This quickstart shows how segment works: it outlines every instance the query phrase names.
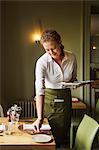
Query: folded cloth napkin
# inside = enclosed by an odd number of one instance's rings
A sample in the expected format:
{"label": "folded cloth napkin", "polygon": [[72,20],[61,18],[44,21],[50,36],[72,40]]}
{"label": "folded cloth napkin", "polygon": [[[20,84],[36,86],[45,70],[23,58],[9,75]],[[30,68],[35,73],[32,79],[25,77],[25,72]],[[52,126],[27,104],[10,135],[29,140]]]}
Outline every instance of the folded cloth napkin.
{"label": "folded cloth napkin", "polygon": [[[23,130],[28,130],[26,129],[30,130],[34,130],[33,125],[31,124],[23,124]],[[49,124],[42,124],[41,128],[39,129],[42,130],[50,130],[51,128]]]}
{"label": "folded cloth napkin", "polygon": [[72,102],[79,102],[79,99],[75,97],[72,97]]}
{"label": "folded cloth napkin", "polygon": [[3,131],[5,130],[5,125],[3,124],[0,125],[0,130]]}

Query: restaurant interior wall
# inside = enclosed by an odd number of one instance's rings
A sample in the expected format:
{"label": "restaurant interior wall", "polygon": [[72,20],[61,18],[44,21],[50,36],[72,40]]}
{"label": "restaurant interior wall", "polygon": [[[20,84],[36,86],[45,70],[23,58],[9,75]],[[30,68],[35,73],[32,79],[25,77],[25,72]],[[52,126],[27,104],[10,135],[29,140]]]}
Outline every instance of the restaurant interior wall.
{"label": "restaurant interior wall", "polygon": [[[83,78],[83,22],[83,2],[79,1],[73,2],[74,1],[50,2],[44,2],[36,1],[38,2],[28,1],[14,1],[16,2],[8,1],[2,1],[2,6],[1,4],[2,11],[1,15],[2,35],[2,42],[1,61],[2,61],[1,65],[1,69],[2,83],[1,82],[2,90],[2,100],[4,104],[4,105],[8,106],[7,104],[14,99],[31,99],[32,96],[34,96],[34,79],[35,79],[34,75],[35,63],[36,61],[44,52],[43,48],[38,44],[33,43],[30,37],[33,32],[34,26],[36,21],[40,19],[42,24],[43,29],[50,28],[56,29],[61,35],[63,43],[65,47],[65,50],[69,50],[71,51],[76,55],[78,64],[78,73],[77,71],[78,80],[82,80]],[[72,91],[73,95],[77,96],[78,98],[83,99],[83,90],[84,89],[80,88]]]}

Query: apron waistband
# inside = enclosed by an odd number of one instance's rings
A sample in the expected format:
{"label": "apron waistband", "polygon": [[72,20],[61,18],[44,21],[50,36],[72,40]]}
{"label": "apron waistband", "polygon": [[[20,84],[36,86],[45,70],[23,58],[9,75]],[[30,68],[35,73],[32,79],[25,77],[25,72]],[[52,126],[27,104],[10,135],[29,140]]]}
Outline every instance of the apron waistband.
{"label": "apron waistband", "polygon": [[62,89],[54,89],[46,88],[45,91],[45,93],[48,93],[54,95],[61,95],[59,94],[64,95],[64,93],[66,93],[71,92],[70,88]]}

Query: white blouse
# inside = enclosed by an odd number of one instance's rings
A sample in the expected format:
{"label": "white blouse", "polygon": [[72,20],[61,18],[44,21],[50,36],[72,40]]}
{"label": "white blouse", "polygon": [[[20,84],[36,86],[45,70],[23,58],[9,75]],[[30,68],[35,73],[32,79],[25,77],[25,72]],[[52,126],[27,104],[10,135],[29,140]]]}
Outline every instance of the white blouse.
{"label": "white blouse", "polygon": [[65,88],[63,84],[60,82],[71,82],[75,80],[76,80],[77,72],[77,63],[76,58],[74,54],[68,51],[65,51],[65,57],[63,58],[61,67],[56,63],[48,53],[46,53],[40,57],[37,61],[36,66],[36,79],[35,83],[36,87],[36,95],[44,95],[44,90],[45,88],[58,89],[63,89]]}

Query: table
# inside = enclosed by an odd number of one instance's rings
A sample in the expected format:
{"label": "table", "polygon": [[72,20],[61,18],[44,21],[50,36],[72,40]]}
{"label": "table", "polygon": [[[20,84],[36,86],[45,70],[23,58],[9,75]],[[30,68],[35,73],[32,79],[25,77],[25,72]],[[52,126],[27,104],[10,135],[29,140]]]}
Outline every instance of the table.
{"label": "table", "polygon": [[77,118],[81,116],[83,116],[83,114],[85,114],[87,109],[87,105],[83,102],[79,100],[78,101],[74,101],[76,102],[72,101],[72,118]]}
{"label": "table", "polygon": [[86,109],[87,107],[87,105],[83,102],[82,101],[78,101],[74,102],[72,100],[72,109]]}
{"label": "table", "polygon": [[98,93],[99,95],[99,78],[98,80],[94,80],[93,84],[91,84],[91,104],[92,114],[94,118],[95,109],[96,103],[96,93]]}
{"label": "table", "polygon": [[[22,149],[27,150],[55,150],[56,148],[55,142],[52,135],[51,135],[53,140],[51,142],[47,143],[34,143],[32,140],[32,135],[29,134],[20,130],[16,127],[15,128],[15,133],[14,133],[11,135],[7,135],[3,133],[1,137],[0,135],[0,150],[24,150]],[[5,116],[4,118],[0,118],[0,124],[2,123],[6,124],[7,122],[7,120]],[[23,123],[21,119],[21,122],[18,123],[21,124]],[[43,121],[46,122],[46,120]]]}

